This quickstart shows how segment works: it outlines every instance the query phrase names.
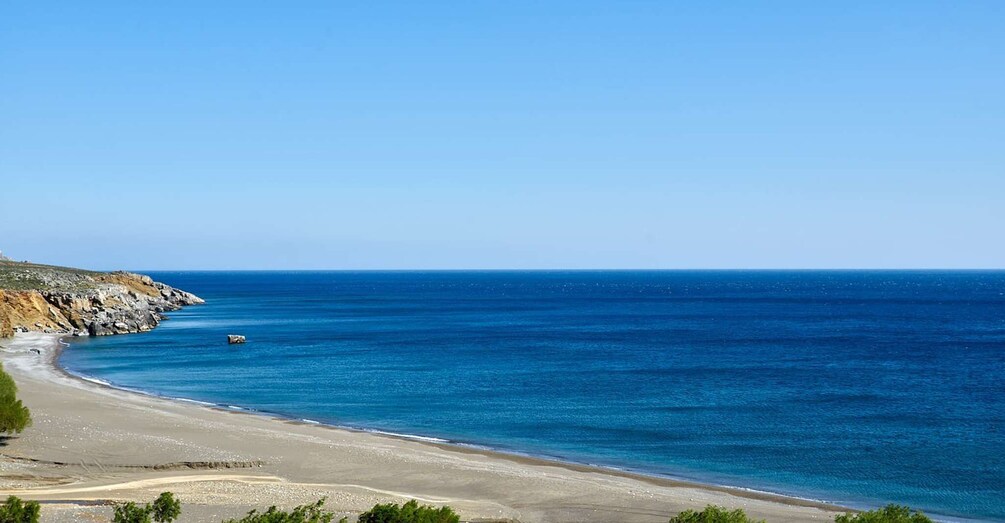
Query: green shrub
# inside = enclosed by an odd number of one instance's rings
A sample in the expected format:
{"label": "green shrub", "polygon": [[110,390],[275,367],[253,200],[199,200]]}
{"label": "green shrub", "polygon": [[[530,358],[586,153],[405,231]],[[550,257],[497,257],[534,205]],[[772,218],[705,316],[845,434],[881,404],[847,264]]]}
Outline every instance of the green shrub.
{"label": "green shrub", "polygon": [[163,492],[153,503],[140,506],[133,502],[117,504],[114,508],[113,523],[151,523],[155,521],[159,523],[169,523],[177,519],[181,511],[180,503],[171,492]]}
{"label": "green shrub", "polygon": [[10,496],[0,507],[0,523],[38,523],[40,514],[40,506],[38,502],[34,501],[24,501],[14,496]]}
{"label": "green shrub", "polygon": [[12,396],[16,395],[17,389],[15,382],[9,374],[2,370],[2,364],[0,364],[0,397]]}
{"label": "green shrub", "polygon": [[835,523],[932,523],[932,520],[925,516],[922,512],[913,510],[905,506],[891,504],[879,509],[853,514],[846,514],[840,515],[835,518]]}
{"label": "green shrub", "polygon": [[114,508],[113,519],[113,523],[152,523],[150,506],[148,505],[142,507],[133,502],[116,504]]}
{"label": "green shrub", "polygon": [[30,412],[16,396],[17,388],[13,379],[2,368],[0,364],[0,433],[20,433],[31,424]]}
{"label": "green shrub", "polygon": [[181,505],[179,500],[177,500],[171,492],[164,492],[152,503],[152,512],[153,520],[159,523],[169,523],[177,519],[181,512]]}
{"label": "green shrub", "polygon": [[730,511],[722,507],[713,505],[708,505],[701,511],[687,510],[678,514],[670,519],[668,523],[764,523],[763,520],[754,520],[748,517],[742,509],[737,509]]}
{"label": "green shrub", "polygon": [[414,499],[401,506],[394,504],[377,504],[370,510],[361,514],[358,519],[358,523],[459,523],[459,516],[448,506],[438,508],[424,505],[420,507]]}
{"label": "green shrub", "polygon": [[326,498],[323,498],[313,504],[298,506],[290,512],[280,510],[273,506],[263,513],[253,510],[240,520],[230,519],[223,523],[330,523],[335,515],[322,509]]}

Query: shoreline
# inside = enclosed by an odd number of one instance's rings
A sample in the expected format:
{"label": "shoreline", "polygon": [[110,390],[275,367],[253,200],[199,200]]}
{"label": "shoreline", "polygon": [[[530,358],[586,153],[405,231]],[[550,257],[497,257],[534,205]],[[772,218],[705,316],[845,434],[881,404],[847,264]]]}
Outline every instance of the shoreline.
{"label": "shoreline", "polygon": [[99,387],[166,401],[179,402],[219,412],[256,416],[287,424],[315,426],[325,429],[371,435],[424,444],[452,452],[470,453],[505,459],[520,463],[567,468],[572,471],[587,472],[613,475],[651,483],[660,486],[693,487],[757,499],[778,501],[794,505],[846,512],[858,512],[858,509],[823,500],[779,493],[747,487],[712,483],[596,464],[584,463],[557,457],[551,457],[498,449],[485,445],[449,440],[437,437],[334,424],[234,405],[228,405],[181,397],[174,397],[116,385],[92,376],[77,374],[58,364],[58,352],[55,356],[57,362],[53,366],[68,377]]}
{"label": "shoreline", "polygon": [[486,456],[505,459],[524,464],[560,467],[573,471],[606,474],[647,482],[660,486],[701,488],[754,499],[776,501],[788,504],[843,512],[856,512],[860,510],[832,502],[739,486],[711,483],[595,464],[583,463],[557,457],[549,457],[496,449],[489,446],[450,440],[437,437],[392,432],[384,430],[333,424],[235,405],[228,405],[181,397],[174,397],[116,385],[95,377],[74,373],[59,363],[59,355],[70,346],[64,339],[67,335],[58,335],[58,349],[52,352],[49,363],[53,370],[62,374],[68,378],[78,380],[86,384],[124,393],[171,402],[178,402],[219,412],[254,416],[294,425],[311,425],[330,430],[344,431],[424,444],[447,451],[478,454]]}
{"label": "shoreline", "polygon": [[[21,334],[14,338],[15,349],[22,349],[15,357],[9,347],[2,352],[5,366],[29,392],[45,391],[47,396],[69,393],[103,412],[112,408],[143,411],[151,425],[178,424],[179,415],[191,426],[205,420],[223,433],[268,433],[268,442],[305,439],[349,441],[346,453],[353,455],[389,449],[422,462],[413,473],[422,480],[402,481],[386,477],[387,462],[364,468],[367,475],[375,476],[372,482],[356,481],[349,485],[316,483],[313,475],[300,474],[308,462],[290,468],[273,464],[304,459],[285,451],[278,460],[269,459],[268,445],[252,442],[212,449],[221,454],[258,454],[259,466],[241,466],[254,460],[177,459],[176,453],[165,452],[157,464],[122,464],[118,449],[100,449],[108,458],[97,464],[104,472],[113,467],[133,467],[147,475],[155,467],[178,462],[191,469],[193,463],[225,463],[214,470],[243,468],[252,470],[271,469],[267,482],[297,483],[309,488],[342,487],[378,494],[377,501],[399,501],[413,497],[425,502],[452,504],[467,519],[473,511],[477,519],[503,521],[601,521],[613,519],[620,521],[663,521],[684,508],[700,508],[709,503],[740,508],[771,521],[832,521],[835,514],[851,510],[831,503],[754,490],[668,478],[612,468],[505,452],[453,442],[318,423],[256,411],[163,396],[121,388],[73,374],[58,364],[58,355],[66,347],[61,335]],[[29,434],[45,438],[41,425],[49,422],[44,404],[40,410],[35,395],[23,395],[37,421],[35,426],[0,450],[8,462],[29,459],[60,464],[50,466],[88,469],[83,461],[78,468],[72,459],[57,459],[66,451],[31,444]],[[468,493],[471,488],[438,488],[448,474],[429,476],[430,470],[451,469],[450,473],[481,483],[476,496],[457,502],[457,492]],[[94,501],[94,496],[67,499],[65,489],[54,499],[52,490],[1,486],[0,496],[13,492],[31,498],[33,492],[43,493],[41,500],[69,502]],[[579,503],[555,510],[548,506],[586,488],[595,488],[604,483],[600,496],[586,500],[587,514]],[[185,433],[200,441],[186,444],[184,455],[194,447],[218,444],[212,433],[186,428]],[[511,481],[511,474],[554,484],[531,492],[513,493],[527,487]],[[340,506],[330,497],[332,508],[346,509],[349,516],[361,506],[355,502]],[[538,499],[525,508],[503,498],[522,498],[528,496]],[[210,481],[256,482],[255,477],[221,477]],[[647,508],[639,510],[622,500],[639,500],[641,491]],[[244,501],[222,505],[254,508],[263,504]],[[332,451],[333,456],[323,456],[336,467],[343,455]],[[175,472],[162,472],[154,481],[170,481]],[[387,483],[402,483],[404,490],[385,488]],[[107,421],[111,431],[120,429],[115,418]],[[90,477],[85,469],[84,482],[107,478]],[[142,437],[163,438],[160,431]],[[189,477],[185,482],[207,486]],[[39,348],[42,354],[31,354],[30,348]],[[488,511],[485,505],[502,506]],[[73,484],[81,483],[80,477],[73,477]]]}

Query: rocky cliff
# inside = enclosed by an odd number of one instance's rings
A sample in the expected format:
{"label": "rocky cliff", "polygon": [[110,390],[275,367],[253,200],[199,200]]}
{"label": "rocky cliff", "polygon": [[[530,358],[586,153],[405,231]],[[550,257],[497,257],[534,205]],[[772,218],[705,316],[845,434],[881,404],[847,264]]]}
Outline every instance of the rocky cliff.
{"label": "rocky cliff", "polygon": [[148,276],[125,272],[105,273],[27,263],[0,261],[0,337],[10,336],[17,331],[63,332],[78,335],[105,335],[144,332],[156,327],[164,318],[163,313],[189,305],[203,303],[202,299],[192,294],[152,280]]}

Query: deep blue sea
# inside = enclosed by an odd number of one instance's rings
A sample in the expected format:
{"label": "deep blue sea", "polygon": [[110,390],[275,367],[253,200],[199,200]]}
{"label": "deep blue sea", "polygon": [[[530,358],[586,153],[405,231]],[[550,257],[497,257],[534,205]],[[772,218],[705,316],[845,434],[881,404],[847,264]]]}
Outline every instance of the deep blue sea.
{"label": "deep blue sea", "polygon": [[[1005,521],[1005,272],[775,271],[603,272],[150,272],[154,278],[202,296],[208,303],[176,312],[153,333],[75,340],[61,360],[72,371],[124,387],[347,426],[434,437],[504,450],[777,492],[859,506],[901,502],[944,516]],[[246,334],[246,345],[227,346],[225,334]]]}

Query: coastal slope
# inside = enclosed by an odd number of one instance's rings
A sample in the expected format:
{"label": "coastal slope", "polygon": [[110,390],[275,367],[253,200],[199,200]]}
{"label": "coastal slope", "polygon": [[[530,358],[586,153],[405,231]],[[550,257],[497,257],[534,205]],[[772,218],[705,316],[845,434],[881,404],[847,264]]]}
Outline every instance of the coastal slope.
{"label": "coastal slope", "polygon": [[195,295],[152,280],[149,276],[120,271],[108,273],[29,263],[0,260],[0,337],[10,337],[16,332],[37,332],[95,336],[144,332],[156,327],[164,318],[163,313],[176,310],[183,306],[203,303],[202,299]]}

